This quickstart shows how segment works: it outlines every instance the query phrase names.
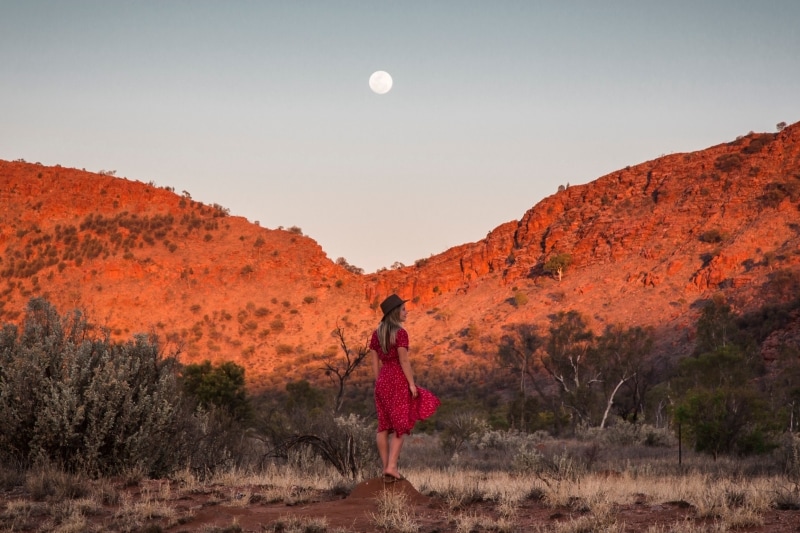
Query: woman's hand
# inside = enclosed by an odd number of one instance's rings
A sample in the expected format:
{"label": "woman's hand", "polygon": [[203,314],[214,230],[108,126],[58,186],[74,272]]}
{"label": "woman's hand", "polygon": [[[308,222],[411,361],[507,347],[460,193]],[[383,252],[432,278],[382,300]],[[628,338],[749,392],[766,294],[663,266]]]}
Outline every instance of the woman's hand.
{"label": "woman's hand", "polygon": [[414,384],[410,384],[409,387],[410,393],[411,391],[412,398],[417,398],[418,394],[417,388]]}

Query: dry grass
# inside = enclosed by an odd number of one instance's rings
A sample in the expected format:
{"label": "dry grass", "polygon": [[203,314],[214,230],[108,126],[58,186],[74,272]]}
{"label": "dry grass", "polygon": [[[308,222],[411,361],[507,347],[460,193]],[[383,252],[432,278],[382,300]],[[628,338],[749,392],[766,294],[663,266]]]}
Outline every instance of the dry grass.
{"label": "dry grass", "polygon": [[373,522],[377,528],[381,530],[402,533],[415,533],[419,530],[419,526],[412,515],[409,509],[407,496],[401,492],[389,491],[383,491],[378,498],[378,512],[371,515]]}
{"label": "dry grass", "polygon": [[302,469],[286,465],[277,465],[273,464],[258,472],[241,471],[235,469],[224,472],[210,478],[203,483],[195,480],[192,484],[193,490],[198,491],[220,486],[225,489],[214,491],[221,504],[233,506],[245,506],[251,503],[284,503],[288,505],[296,505],[308,502],[318,492],[348,493],[354,486],[352,482],[345,480],[332,468],[319,465],[309,469]]}
{"label": "dry grass", "polygon": [[[516,470],[510,460],[508,469],[481,469],[462,458],[460,464],[437,467],[403,468],[404,475],[419,492],[436,500],[443,509],[451,531],[468,531],[516,532],[533,502],[559,518],[527,529],[539,533],[624,532],[626,527],[617,510],[637,505],[655,507],[676,506],[686,511],[674,523],[650,525],[645,533],[708,533],[762,527],[765,514],[776,509],[800,510],[800,494],[795,483],[784,474],[765,468],[766,458],[749,461],[720,460],[713,463],[703,456],[688,454],[678,466],[671,449],[659,456],[633,457],[619,453],[617,460],[598,461],[590,468],[561,444],[559,452],[550,456],[547,468],[536,470]],[[301,468],[296,464],[270,465],[259,471],[230,470],[200,480],[189,471],[178,472],[171,480],[145,480],[133,474],[117,480],[92,480],[46,468],[38,468],[20,475],[2,471],[2,478],[7,480],[4,491],[17,491],[0,505],[0,531],[55,531],[64,533],[106,531],[131,532],[154,526],[168,528],[191,521],[194,511],[179,504],[186,496],[201,495],[208,504],[234,508],[278,504],[293,506],[309,504],[323,493],[345,495],[356,486],[326,465],[310,460]],[[377,500],[377,511],[368,516],[377,531],[417,532],[423,530],[402,492],[384,491]],[[327,533],[335,531],[324,518],[287,515],[264,527],[264,531],[282,532]],[[410,446],[408,457],[425,453],[430,442],[423,439]],[[235,523],[225,531],[237,531]]]}
{"label": "dry grass", "polygon": [[[469,459],[458,457],[456,463],[444,468],[425,467],[406,470],[405,474],[420,491],[443,501],[459,531],[492,531],[513,530],[515,507],[528,500],[537,500],[554,510],[564,511],[569,518],[558,523],[540,526],[539,532],[623,531],[626,525],[616,520],[616,507],[639,504],[656,505],[675,505],[689,510],[690,521],[683,520],[669,526],[654,526],[651,533],[684,533],[720,531],[757,527],[764,524],[763,515],[773,509],[799,509],[800,496],[788,478],[762,457],[746,460],[722,458],[712,462],[707,456],[684,452],[683,462],[678,466],[674,449],[605,449],[598,452],[580,443],[559,443],[559,450],[547,459],[546,468],[518,470],[512,467],[490,471],[479,468],[464,468]],[[494,502],[494,511],[491,516],[478,514],[469,508],[480,502]],[[422,439],[416,442],[421,449],[410,453],[422,456],[436,453],[425,448],[432,444]],[[587,466],[587,449],[592,452],[593,467]]]}
{"label": "dry grass", "polygon": [[519,476],[508,472],[485,472],[474,470],[460,470],[414,469],[408,471],[406,475],[412,483],[420,492],[443,498],[451,510],[456,510],[475,503],[485,501],[517,503],[525,499],[535,487],[539,488],[543,485],[536,480]]}
{"label": "dry grass", "polygon": [[282,517],[263,531],[277,533],[329,533],[327,521],[323,518],[300,517],[287,515]]}
{"label": "dry grass", "polygon": [[232,469],[215,475],[201,483],[197,480],[193,480],[195,485],[208,485],[239,486],[243,484],[266,485],[291,489],[298,487],[317,490],[334,490],[342,485],[342,478],[335,469],[324,463],[317,458],[311,457],[306,461],[298,461],[298,464],[269,464],[259,471]]}
{"label": "dry grass", "polygon": [[[449,470],[409,470],[407,476],[422,492],[442,498],[451,512],[466,510],[474,503],[486,501],[496,502],[496,509],[503,519],[513,520],[515,505],[535,494],[548,506],[554,509],[565,509],[575,513],[589,513],[552,530],[557,532],[584,531],[620,531],[614,519],[614,505],[630,505],[642,500],[654,503],[680,502],[693,508],[696,518],[713,521],[723,528],[733,529],[758,526],[763,523],[761,515],[776,505],[776,486],[781,482],[782,476],[763,476],[733,480],[720,479],[698,472],[668,476],[657,475],[632,477],[624,472],[612,477],[605,473],[588,473],[575,481],[564,481],[547,485],[538,479],[505,472],[459,471],[457,475]],[[458,517],[459,524],[478,524],[489,519],[466,513]],[[463,525],[464,531],[477,528]]]}
{"label": "dry grass", "polygon": [[451,516],[450,521],[455,525],[456,533],[470,533],[478,531],[489,531],[501,533],[511,533],[518,530],[513,520],[506,517],[495,518],[471,512],[466,512]]}

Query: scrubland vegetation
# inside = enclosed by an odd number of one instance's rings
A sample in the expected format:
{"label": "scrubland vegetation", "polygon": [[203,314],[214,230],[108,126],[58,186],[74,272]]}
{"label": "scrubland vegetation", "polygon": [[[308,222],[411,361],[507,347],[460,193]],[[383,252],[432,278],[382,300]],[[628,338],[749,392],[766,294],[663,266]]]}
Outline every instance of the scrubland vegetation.
{"label": "scrubland vegetation", "polygon": [[[736,316],[722,299],[709,300],[698,321],[695,355],[676,362],[650,359],[652,333],[644,329],[611,327],[596,336],[576,312],[558,313],[546,332],[527,325],[511,325],[496,352],[498,372],[511,385],[503,398],[495,385],[459,396],[443,390],[446,405],[408,440],[400,467],[415,489],[435,502],[434,519],[415,514],[401,492],[382,493],[368,519],[376,531],[709,532],[761,527],[769,513],[800,511],[800,438],[794,433],[800,392],[800,354],[791,343],[773,345],[774,360],[766,363],[760,354],[763,341],[788,324],[800,306],[793,291],[754,315]],[[0,526],[9,531],[191,531],[202,507],[288,506],[284,515],[261,524],[261,531],[348,531],[312,513],[290,512],[297,504],[333,500],[348,494],[357,484],[380,474],[374,441],[374,418],[345,393],[363,354],[348,349],[343,330],[338,330],[342,355],[324,354],[325,368],[334,385],[333,392],[305,381],[288,381],[284,390],[251,397],[246,391],[244,370],[234,363],[181,365],[174,354],[163,353],[156,337],[138,335],[128,342],[112,342],[107,333],[74,311],[62,316],[44,299],[33,299],[21,328],[7,324],[0,332]],[[633,508],[660,517],[645,529],[632,529]],[[204,531],[244,531],[233,520],[226,530],[204,525]],[[793,276],[778,277],[784,285],[798,282]]]}

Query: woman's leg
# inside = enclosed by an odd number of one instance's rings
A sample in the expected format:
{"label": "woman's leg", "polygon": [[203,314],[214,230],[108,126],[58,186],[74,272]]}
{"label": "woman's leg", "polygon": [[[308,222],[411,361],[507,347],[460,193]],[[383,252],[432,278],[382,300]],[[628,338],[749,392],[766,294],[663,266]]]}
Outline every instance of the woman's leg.
{"label": "woman's leg", "polygon": [[384,474],[388,474],[398,478],[400,477],[398,469],[398,461],[403,444],[405,435],[398,436],[395,434],[393,438],[389,441],[388,454],[388,459],[384,468]]}
{"label": "woman's leg", "polygon": [[388,431],[377,432],[376,440],[379,454],[381,458],[382,463],[382,467],[384,474],[386,471],[388,466],[389,454],[389,438]]}

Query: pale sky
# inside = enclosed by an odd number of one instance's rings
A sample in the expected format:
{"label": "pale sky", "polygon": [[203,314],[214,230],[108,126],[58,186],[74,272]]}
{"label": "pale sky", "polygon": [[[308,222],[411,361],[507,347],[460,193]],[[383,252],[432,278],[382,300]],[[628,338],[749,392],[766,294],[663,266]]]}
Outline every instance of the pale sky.
{"label": "pale sky", "polygon": [[[297,226],[321,245],[331,261],[341,257],[369,273],[398,261],[407,264],[464,243],[479,241],[498,225],[516,219],[563,184],[584,184],[612,171],[670,153],[699,150],[752,132],[774,132],[776,123],[800,121],[800,0],[647,1],[389,1],[0,0],[0,158],[100,171],[115,170],[118,176],[189,192],[196,201],[219,205],[266,228]],[[385,96],[370,92],[368,78],[376,69],[390,72],[395,85]]]}

